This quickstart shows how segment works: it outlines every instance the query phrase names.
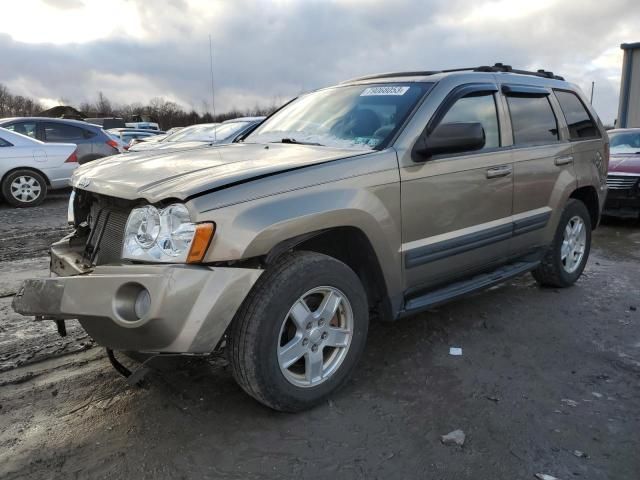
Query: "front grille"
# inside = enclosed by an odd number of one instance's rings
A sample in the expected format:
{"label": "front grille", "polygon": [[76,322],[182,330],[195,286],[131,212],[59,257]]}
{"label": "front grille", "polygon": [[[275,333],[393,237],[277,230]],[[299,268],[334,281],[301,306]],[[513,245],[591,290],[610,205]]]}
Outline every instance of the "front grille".
{"label": "front grille", "polygon": [[632,176],[612,175],[607,176],[607,188],[614,190],[623,190],[632,189],[639,180],[640,176]]}
{"label": "front grille", "polygon": [[121,259],[121,254],[125,229],[129,211],[94,202],[91,206],[90,217],[91,232],[88,239],[86,247],[86,255],[92,264],[96,265],[100,265],[117,262]]}

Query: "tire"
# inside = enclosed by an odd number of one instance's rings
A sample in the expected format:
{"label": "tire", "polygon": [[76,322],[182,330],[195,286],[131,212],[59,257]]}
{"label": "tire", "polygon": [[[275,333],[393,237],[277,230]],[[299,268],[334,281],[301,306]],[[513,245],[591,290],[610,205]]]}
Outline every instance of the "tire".
{"label": "tire", "polygon": [[4,179],[2,183],[2,193],[6,201],[14,207],[33,207],[41,204],[45,199],[47,192],[47,184],[45,178],[39,173],[32,170],[25,169],[21,169],[9,173]]}
{"label": "tire", "polygon": [[[361,356],[365,345],[369,321],[367,297],[359,278],[347,265],[331,257],[313,252],[292,252],[283,255],[261,275],[234,318],[228,336],[227,353],[234,377],[240,386],[255,399],[274,410],[292,412],[304,410],[320,403],[347,381]],[[304,352],[297,362],[293,361],[300,352]],[[321,311],[326,313],[324,321],[320,315]],[[336,348],[333,343],[346,346]],[[335,309],[323,306],[336,305]],[[288,360],[294,362],[287,367]]]}
{"label": "tire", "polygon": [[[541,263],[532,273],[537,282],[542,285],[561,288],[568,287],[574,284],[583,272],[589,255],[591,242],[591,217],[584,203],[575,199],[570,199],[563,212],[556,231],[553,242]],[[578,218],[582,223],[584,235],[580,234],[580,238],[575,239],[574,245],[583,244],[582,255],[578,258],[571,246],[570,242],[565,245],[565,240],[570,237],[565,236],[565,229],[575,227]],[[572,252],[563,259],[564,252],[563,247]],[[569,260],[574,259],[578,261]]]}

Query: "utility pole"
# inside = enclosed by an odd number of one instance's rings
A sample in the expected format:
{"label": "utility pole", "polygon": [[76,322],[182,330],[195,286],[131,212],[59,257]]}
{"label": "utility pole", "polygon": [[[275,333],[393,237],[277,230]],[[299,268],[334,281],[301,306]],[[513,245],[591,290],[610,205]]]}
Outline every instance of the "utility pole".
{"label": "utility pole", "polygon": [[593,104],[594,89],[595,81],[592,81],[591,84],[591,90],[590,99],[590,103]]}
{"label": "utility pole", "polygon": [[[215,97],[214,81],[213,66],[213,62],[212,43],[211,34],[209,34],[209,42],[210,64],[211,90],[212,100],[213,120],[216,120]],[[214,142],[217,141],[216,134],[216,130],[215,127],[213,131],[214,135]]]}

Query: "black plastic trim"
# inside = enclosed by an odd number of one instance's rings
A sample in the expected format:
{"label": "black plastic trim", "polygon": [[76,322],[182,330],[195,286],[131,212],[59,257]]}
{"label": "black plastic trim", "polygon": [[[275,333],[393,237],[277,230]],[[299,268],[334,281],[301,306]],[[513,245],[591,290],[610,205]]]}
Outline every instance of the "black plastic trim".
{"label": "black plastic trim", "polygon": [[546,227],[552,212],[544,212],[503,225],[487,228],[480,231],[464,235],[451,239],[420,247],[407,251],[404,255],[405,268],[410,269],[421,265],[479,248],[520,235]]}
{"label": "black plastic trim", "polygon": [[551,216],[551,212],[545,212],[522,219],[513,222],[513,235],[516,236],[522,234],[527,233],[534,230],[544,228],[547,224]]}
{"label": "black plastic trim", "polygon": [[416,248],[409,251],[405,254],[405,268],[411,268],[444,258],[455,255],[500,241],[510,238],[512,236],[513,228],[512,223],[490,228],[481,231],[442,241],[434,244]]}
{"label": "black plastic trim", "polygon": [[453,299],[491,286],[502,282],[507,279],[534,269],[539,265],[540,261],[525,261],[523,260],[500,267],[490,272],[482,274],[450,284],[444,287],[430,291],[423,295],[411,299],[406,302],[404,308],[398,315],[399,318],[414,314],[437,305],[447,302]]}
{"label": "black plastic trim", "polygon": [[550,90],[543,87],[532,86],[526,85],[521,85],[503,84],[501,88],[502,92],[507,95],[520,96],[533,96],[538,97],[547,96],[551,94]]}

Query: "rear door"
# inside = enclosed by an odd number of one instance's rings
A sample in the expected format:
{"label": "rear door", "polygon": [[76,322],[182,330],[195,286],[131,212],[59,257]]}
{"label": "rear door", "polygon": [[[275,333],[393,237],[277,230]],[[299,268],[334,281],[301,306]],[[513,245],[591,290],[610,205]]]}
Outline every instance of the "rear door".
{"label": "rear door", "polygon": [[585,185],[600,185],[602,189],[601,193],[604,197],[604,188],[606,184],[607,168],[604,148],[604,144],[597,120],[589,112],[584,102],[574,91],[554,89],[554,93],[567,126],[567,135],[572,147],[573,163],[577,179],[578,187]]}
{"label": "rear door", "polygon": [[512,247],[514,256],[525,254],[549,243],[553,235],[556,217],[562,213],[558,206],[563,202],[566,189],[576,184],[571,144],[560,132],[565,123],[559,121],[559,108],[550,88],[524,85],[503,84],[501,89],[506,110],[509,114],[511,134],[513,145],[514,190],[513,206],[514,226]]}
{"label": "rear door", "polygon": [[486,137],[484,149],[445,155],[437,155],[426,160],[409,162],[401,168],[402,242],[405,289],[410,295],[506,261],[510,243],[513,182],[510,150],[502,148],[497,86],[493,83],[462,84],[451,91],[425,127],[427,134],[440,124],[460,122],[478,122],[482,124]]}
{"label": "rear door", "polygon": [[55,122],[39,121],[39,131],[41,136],[41,140],[48,143],[69,143],[77,145],[77,154],[80,164],[84,158],[92,153],[92,146],[90,140],[86,138],[85,130],[79,126],[71,125],[59,122]]}

